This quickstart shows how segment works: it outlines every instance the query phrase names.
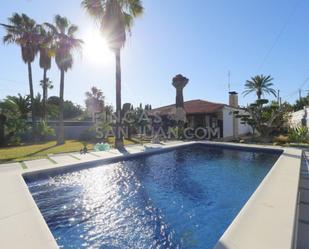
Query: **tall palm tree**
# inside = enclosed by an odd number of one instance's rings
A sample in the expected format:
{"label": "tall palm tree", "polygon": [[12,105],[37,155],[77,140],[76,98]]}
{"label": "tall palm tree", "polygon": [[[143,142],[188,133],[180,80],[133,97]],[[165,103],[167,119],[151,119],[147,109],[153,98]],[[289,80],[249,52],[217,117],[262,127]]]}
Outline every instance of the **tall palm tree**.
{"label": "tall palm tree", "polygon": [[272,84],[273,78],[269,75],[270,76],[258,75],[256,76],[251,78],[251,80],[247,80],[245,84],[245,89],[247,89],[243,92],[244,96],[248,95],[250,93],[255,92],[257,96],[258,100],[260,100],[263,93],[264,94],[271,94],[275,96],[276,98],[276,91],[272,88],[273,84],[273,82]]}
{"label": "tall palm tree", "polygon": [[60,96],[59,113],[59,133],[57,137],[57,144],[64,144],[64,124],[63,120],[64,102],[64,80],[65,74],[67,70],[72,68],[73,64],[73,54],[74,50],[80,50],[82,45],[83,41],[80,39],[75,38],[75,34],[79,28],[77,26],[70,23],[67,18],[63,17],[57,14],[54,19],[55,25],[48,23],[44,24],[52,31],[54,37],[55,55],[55,60],[58,67],[60,71],[60,91],[59,98]]}
{"label": "tall palm tree", "polygon": [[40,82],[43,90],[43,100],[42,98],[43,104],[43,119],[45,122],[47,117],[46,114],[46,109],[47,93],[48,89],[52,88],[51,82],[47,76],[47,72],[51,67],[51,59],[53,55],[54,48],[53,47],[53,35],[51,31],[45,29],[44,25],[40,25],[40,32],[39,53],[40,55],[39,60],[40,69],[41,67],[43,70],[43,78]]}
{"label": "tall palm tree", "polygon": [[31,63],[33,62],[38,51],[39,35],[39,28],[35,21],[29,17],[25,14],[14,13],[8,20],[8,24],[1,24],[6,30],[7,34],[3,38],[3,43],[15,43],[21,47],[21,53],[23,61],[27,64],[28,68],[28,76],[30,93],[32,116],[32,125],[35,129],[35,112],[33,103],[34,97]]}
{"label": "tall palm tree", "polygon": [[121,63],[120,52],[125,43],[127,31],[129,34],[135,18],[143,13],[143,9],[141,0],[82,0],[82,6],[95,20],[99,21],[101,30],[111,50],[115,53],[116,65],[116,111],[117,115],[116,124],[115,147],[119,148],[123,147],[123,139],[120,131],[121,123]]}

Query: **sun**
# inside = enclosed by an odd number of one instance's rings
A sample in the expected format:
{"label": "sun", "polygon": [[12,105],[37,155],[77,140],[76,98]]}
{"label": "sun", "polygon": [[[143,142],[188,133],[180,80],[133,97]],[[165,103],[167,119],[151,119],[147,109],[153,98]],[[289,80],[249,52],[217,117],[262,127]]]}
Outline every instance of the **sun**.
{"label": "sun", "polygon": [[105,39],[102,36],[99,31],[93,30],[92,30],[85,34],[83,41],[84,40],[83,54],[86,59],[93,62],[97,64],[105,64],[110,63],[114,59],[114,55],[112,51],[109,48],[107,44]]}

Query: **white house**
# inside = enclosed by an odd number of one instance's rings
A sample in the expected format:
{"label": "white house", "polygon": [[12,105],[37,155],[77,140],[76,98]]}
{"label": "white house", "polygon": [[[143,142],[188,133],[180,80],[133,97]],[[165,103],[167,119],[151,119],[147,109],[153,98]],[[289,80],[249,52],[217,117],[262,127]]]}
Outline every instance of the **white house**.
{"label": "white house", "polygon": [[[239,114],[244,114],[245,110],[239,107],[238,102],[238,94],[235,92],[229,92],[229,104],[217,103],[207,101],[198,99],[196,100],[185,101],[183,104],[183,107],[186,114],[187,123],[186,124],[187,127],[191,127],[195,129],[199,127],[204,127],[206,128],[211,127],[213,128],[218,127],[220,130],[220,137],[225,140],[236,138],[240,136],[253,132],[250,126],[246,124],[241,124],[240,119],[234,117],[234,111],[239,111]],[[156,113],[158,115],[164,120],[172,116],[176,113],[176,104],[161,107],[151,110],[152,114]]]}

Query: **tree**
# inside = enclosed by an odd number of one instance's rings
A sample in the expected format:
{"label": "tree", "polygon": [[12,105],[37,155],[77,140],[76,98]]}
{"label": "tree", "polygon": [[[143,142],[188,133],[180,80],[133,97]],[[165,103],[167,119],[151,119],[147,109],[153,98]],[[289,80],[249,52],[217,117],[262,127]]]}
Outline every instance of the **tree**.
{"label": "tree", "polygon": [[251,126],[253,130],[253,136],[256,129],[260,135],[265,138],[269,138],[269,136],[274,135],[278,135],[286,129],[285,124],[287,123],[288,115],[287,113],[291,110],[289,105],[286,102],[280,105],[276,102],[269,103],[268,99],[260,99],[255,102],[249,105],[248,107],[244,108],[244,112],[240,113],[239,111],[235,111],[234,114],[236,118],[239,118],[242,124],[247,124]]}
{"label": "tree", "polygon": [[85,93],[86,97],[85,103],[88,110],[91,113],[92,117],[92,121],[95,121],[95,113],[101,113],[104,109],[104,100],[105,98],[102,91],[96,87],[92,87],[91,90]]}
{"label": "tree", "polygon": [[37,118],[42,120],[43,118],[44,112],[43,99],[41,94],[39,92],[35,97],[33,101],[33,105],[35,108],[35,115]]}
{"label": "tree", "polygon": [[[50,78],[45,77],[44,79],[40,81],[40,86],[42,87],[43,93],[42,101],[43,109],[43,121],[45,121],[46,123],[47,117],[47,107],[48,91],[49,89],[53,89],[52,81],[50,80],[48,79]],[[43,78],[46,74],[45,72]],[[45,69],[43,70],[45,71]]]}
{"label": "tree", "polygon": [[[76,105],[72,102],[68,100],[65,100],[63,104],[63,115],[64,119],[72,119],[76,118],[80,116],[84,113],[83,109],[78,105]],[[48,113],[51,117],[52,118],[57,118],[59,115],[60,98],[56,96],[52,96],[48,98],[47,103],[47,107]]]}
{"label": "tree", "polygon": [[4,114],[0,113],[0,146],[4,146],[6,143],[5,129],[5,125],[7,118]]}
{"label": "tree", "polygon": [[43,70],[43,78],[40,82],[43,90],[43,119],[45,122],[47,118],[46,116],[47,110],[46,112],[47,93],[48,89],[52,89],[53,86],[52,86],[51,82],[47,76],[47,72],[51,67],[51,60],[53,53],[54,55],[53,40],[53,36],[52,32],[46,29],[41,24],[39,30],[40,32],[39,52],[40,54],[39,62],[40,68],[44,69]]}
{"label": "tree", "polygon": [[116,65],[116,112],[117,116],[116,123],[116,128],[115,147],[119,148],[123,147],[123,140],[122,136],[120,132],[121,123],[121,62],[120,53],[121,49],[124,45],[126,40],[126,33],[129,32],[129,34],[135,18],[143,13],[143,9],[142,4],[140,0],[82,0],[82,6],[95,20],[99,21],[101,26],[100,28],[111,50],[115,53]]}
{"label": "tree", "polygon": [[7,34],[3,38],[4,43],[15,43],[21,47],[21,53],[23,61],[27,64],[28,68],[28,78],[29,82],[30,96],[32,108],[31,107],[32,113],[32,126],[34,130],[35,124],[35,112],[33,104],[34,96],[33,86],[32,73],[31,63],[33,62],[38,51],[39,35],[39,28],[35,21],[29,17],[25,14],[13,13],[12,17],[8,18],[8,24],[1,24],[6,30]]}
{"label": "tree", "polygon": [[55,50],[55,57],[56,63],[60,71],[60,91],[59,119],[59,123],[60,127],[58,136],[57,137],[57,144],[64,144],[64,119],[63,115],[64,107],[64,80],[65,74],[68,70],[72,68],[73,64],[73,50],[80,50],[82,45],[83,41],[80,39],[75,38],[75,34],[79,28],[77,26],[70,24],[67,18],[63,17],[57,14],[54,19],[55,25],[48,23],[44,23],[51,31],[53,35]]}
{"label": "tree", "polygon": [[7,96],[5,100],[6,103],[7,101],[7,106],[12,105],[11,110],[15,109],[16,111],[17,112],[18,112],[21,119],[26,120],[28,115],[31,110],[31,106],[30,97],[28,96],[23,97],[21,94],[18,94],[18,96]]}
{"label": "tree", "polygon": [[297,111],[302,109],[306,106],[309,106],[309,96],[305,96],[307,97],[303,97],[295,101],[297,102],[293,105],[294,112],[295,111]]}
{"label": "tree", "polygon": [[245,84],[245,89],[247,89],[243,92],[244,96],[248,95],[250,93],[255,92],[257,96],[258,100],[260,100],[263,93],[264,94],[271,94],[275,96],[276,98],[276,91],[272,88],[273,84],[273,82],[272,84],[273,78],[269,75],[270,76],[258,75],[256,76],[251,78],[251,80],[247,80]]}
{"label": "tree", "polygon": [[31,110],[31,104],[29,95],[24,97],[19,94],[18,96],[7,96],[0,104],[0,112],[4,118],[5,122],[1,124],[4,125],[4,135],[5,139],[4,144],[10,143],[19,144],[23,135],[27,133],[29,134],[29,131],[27,123],[27,116]]}
{"label": "tree", "polygon": [[65,101],[64,102],[64,111],[63,116],[64,114],[64,119],[73,119],[77,117],[78,117],[83,114],[83,111],[80,105],[76,105],[72,102],[67,100]]}

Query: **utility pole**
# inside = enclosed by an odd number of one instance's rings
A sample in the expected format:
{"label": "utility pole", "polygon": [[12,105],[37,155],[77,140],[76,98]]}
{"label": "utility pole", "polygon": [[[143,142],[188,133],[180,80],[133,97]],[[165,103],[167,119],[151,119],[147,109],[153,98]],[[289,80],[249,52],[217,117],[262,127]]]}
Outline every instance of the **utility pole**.
{"label": "utility pole", "polygon": [[301,100],[301,89],[299,89],[299,100]]}
{"label": "utility pole", "polygon": [[278,88],[277,93],[277,101],[279,104],[280,96],[280,90]]}

